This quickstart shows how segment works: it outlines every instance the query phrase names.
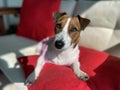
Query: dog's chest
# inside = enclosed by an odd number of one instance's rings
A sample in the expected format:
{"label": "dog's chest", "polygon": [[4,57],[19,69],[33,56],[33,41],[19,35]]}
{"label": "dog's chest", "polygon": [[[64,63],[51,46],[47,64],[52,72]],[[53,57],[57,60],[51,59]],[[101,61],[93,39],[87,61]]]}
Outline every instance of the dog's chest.
{"label": "dog's chest", "polygon": [[69,49],[63,51],[59,51],[54,48],[52,44],[48,44],[48,49],[45,56],[46,56],[46,59],[51,62],[55,64],[62,65],[70,65],[76,61],[77,61],[79,57],[78,58],[79,54],[79,49],[76,47],[75,49],[71,48],[67,48]]}

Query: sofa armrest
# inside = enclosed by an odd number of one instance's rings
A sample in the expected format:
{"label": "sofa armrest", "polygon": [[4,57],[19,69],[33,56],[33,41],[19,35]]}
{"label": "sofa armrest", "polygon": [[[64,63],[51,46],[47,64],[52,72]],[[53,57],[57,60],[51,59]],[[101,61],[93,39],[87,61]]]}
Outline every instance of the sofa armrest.
{"label": "sofa armrest", "polygon": [[6,33],[6,32],[3,19],[3,15],[14,14],[18,14],[20,12],[20,8],[18,7],[3,7],[1,8],[0,9],[0,35],[5,35]]}
{"label": "sofa armrest", "polygon": [[18,14],[20,12],[20,8],[18,7],[2,7],[4,8],[0,8],[0,16],[4,15],[5,14]]}

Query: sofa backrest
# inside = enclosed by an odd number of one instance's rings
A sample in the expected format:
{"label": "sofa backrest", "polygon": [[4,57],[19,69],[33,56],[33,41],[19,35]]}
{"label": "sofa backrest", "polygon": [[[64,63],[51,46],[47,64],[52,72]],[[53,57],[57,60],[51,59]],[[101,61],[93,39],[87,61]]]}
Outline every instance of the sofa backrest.
{"label": "sofa backrest", "polygon": [[67,12],[68,15],[72,16],[74,12],[74,10],[76,6],[77,1],[75,0],[62,0],[61,3],[60,8],[60,12]]}
{"label": "sofa backrest", "polygon": [[[113,44],[110,43],[112,39],[112,38],[114,35],[114,30],[120,30],[120,9],[119,11],[120,5],[120,1],[116,0],[103,0],[105,1],[101,0],[77,0],[73,13],[73,17],[74,16],[78,14],[82,16],[83,17],[90,19],[91,21],[88,27],[81,33],[80,44],[80,45],[99,50],[105,50],[118,43],[119,43],[117,39],[117,41],[117,42],[114,43],[116,44],[111,43]],[[116,40],[113,40],[115,41],[116,41]]]}
{"label": "sofa backrest", "polygon": [[106,1],[90,0],[79,0],[76,5],[76,7],[74,11],[74,15],[79,14],[84,17],[91,19],[91,23],[90,24],[91,26],[100,27],[111,28],[109,29],[119,28],[120,30],[120,9],[119,11],[120,5],[120,1]]}

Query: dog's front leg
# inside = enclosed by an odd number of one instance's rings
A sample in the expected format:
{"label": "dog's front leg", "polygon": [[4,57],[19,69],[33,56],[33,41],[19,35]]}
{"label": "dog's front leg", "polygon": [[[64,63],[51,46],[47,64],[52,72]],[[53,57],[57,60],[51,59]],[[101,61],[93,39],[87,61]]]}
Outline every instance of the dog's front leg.
{"label": "dog's front leg", "polygon": [[41,51],[41,55],[39,57],[37,61],[36,66],[34,70],[28,77],[25,82],[25,85],[33,83],[33,82],[38,78],[39,74],[41,71],[45,63],[45,54],[47,50],[47,46],[48,47],[45,43],[44,45],[44,49],[45,50]]}
{"label": "dog's front leg", "polygon": [[72,64],[72,66],[73,70],[77,77],[81,79],[81,80],[85,80],[84,81],[89,79],[89,76],[84,72],[80,69],[80,62],[78,61]]}
{"label": "dog's front leg", "polygon": [[45,63],[45,62],[40,56],[37,62],[37,64],[34,70],[27,78],[25,82],[25,85],[31,84],[32,83],[38,78],[39,74],[41,71]]}

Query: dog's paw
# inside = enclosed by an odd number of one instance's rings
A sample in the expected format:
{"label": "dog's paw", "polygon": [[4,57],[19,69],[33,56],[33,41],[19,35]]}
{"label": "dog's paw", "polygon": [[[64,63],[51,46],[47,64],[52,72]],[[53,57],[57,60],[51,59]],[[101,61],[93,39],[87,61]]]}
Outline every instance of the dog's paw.
{"label": "dog's paw", "polygon": [[76,74],[78,78],[84,81],[88,80],[89,78],[89,77],[86,73],[82,72],[80,72]]}
{"label": "dog's paw", "polygon": [[86,73],[85,75],[81,75],[79,78],[84,81],[88,80],[89,78],[89,77]]}
{"label": "dog's paw", "polygon": [[27,85],[31,84],[38,78],[36,77],[34,72],[32,72],[25,81],[25,83],[23,84]]}

